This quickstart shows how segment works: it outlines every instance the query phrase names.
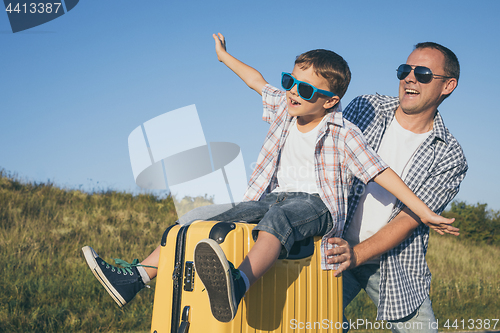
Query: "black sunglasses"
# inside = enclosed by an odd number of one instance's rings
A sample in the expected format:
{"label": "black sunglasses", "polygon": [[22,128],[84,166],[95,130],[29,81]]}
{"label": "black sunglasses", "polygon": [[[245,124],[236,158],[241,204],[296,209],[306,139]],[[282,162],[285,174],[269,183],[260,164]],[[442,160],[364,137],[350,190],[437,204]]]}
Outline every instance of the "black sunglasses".
{"label": "black sunglasses", "polygon": [[409,75],[412,70],[414,71],[414,75],[418,82],[423,83],[429,83],[434,77],[441,78],[452,78],[452,77],[441,75],[433,74],[429,68],[421,66],[412,67],[411,65],[405,64],[401,64],[397,70],[397,76],[399,80],[403,80]]}

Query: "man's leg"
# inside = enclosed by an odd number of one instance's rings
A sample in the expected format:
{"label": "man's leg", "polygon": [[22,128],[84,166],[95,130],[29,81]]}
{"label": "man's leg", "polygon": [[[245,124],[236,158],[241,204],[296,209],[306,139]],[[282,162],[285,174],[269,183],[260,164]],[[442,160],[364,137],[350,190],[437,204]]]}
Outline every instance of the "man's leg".
{"label": "man's leg", "polygon": [[[376,306],[378,305],[379,293],[379,277],[373,278],[373,274],[376,272],[379,265],[362,265],[351,270],[344,271],[342,274],[343,278],[343,303],[344,310],[363,288],[365,290]],[[345,316],[343,317],[344,322],[343,324],[344,332],[347,332],[349,328],[349,322]],[[349,318],[353,321],[356,322],[358,318]]]}
{"label": "man's leg", "polygon": [[429,332],[438,332],[437,328],[436,321],[429,296],[428,296],[416,311],[409,316],[398,321],[392,323],[392,332],[398,333]]}
{"label": "man's leg", "polygon": [[[419,308],[412,314],[400,320],[391,322],[392,327],[391,331],[396,333],[431,332],[438,332],[434,327],[435,317],[432,308],[431,302],[429,297],[427,297]],[[379,265],[369,264],[360,266],[352,270],[369,296],[378,308],[379,296],[380,270]]]}

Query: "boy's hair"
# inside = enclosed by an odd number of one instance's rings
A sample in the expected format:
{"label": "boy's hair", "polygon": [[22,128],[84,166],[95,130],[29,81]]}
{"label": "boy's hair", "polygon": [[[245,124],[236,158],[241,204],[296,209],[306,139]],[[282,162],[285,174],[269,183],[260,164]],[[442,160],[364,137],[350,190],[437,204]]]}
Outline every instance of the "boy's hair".
{"label": "boy's hair", "polygon": [[351,79],[351,73],[347,62],[339,55],[332,51],[321,49],[317,49],[306,52],[298,56],[295,61],[295,65],[297,65],[302,69],[307,69],[311,66],[313,66],[315,73],[325,78],[328,82],[330,91],[334,93],[341,98],[343,97],[346,92]]}

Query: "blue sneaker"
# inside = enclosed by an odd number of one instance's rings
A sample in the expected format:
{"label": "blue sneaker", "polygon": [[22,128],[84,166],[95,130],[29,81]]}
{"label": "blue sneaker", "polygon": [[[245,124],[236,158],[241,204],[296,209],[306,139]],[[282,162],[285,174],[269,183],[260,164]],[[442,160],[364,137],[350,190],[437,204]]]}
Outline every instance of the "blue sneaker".
{"label": "blue sneaker", "polygon": [[132,300],[136,294],[146,286],[143,281],[137,267],[141,266],[137,258],[130,264],[120,259],[115,259],[115,263],[123,267],[123,268],[116,267],[107,263],[89,246],[84,246],[82,250],[88,265],[97,279],[103,286],[116,303],[121,307],[122,307]]}
{"label": "blue sneaker", "polygon": [[211,239],[204,239],[197,243],[194,252],[194,262],[196,271],[207,291],[213,316],[219,321],[224,322],[230,322],[236,315],[238,308],[240,302],[246,292],[246,285],[238,270],[227,260],[225,255],[218,243]]}

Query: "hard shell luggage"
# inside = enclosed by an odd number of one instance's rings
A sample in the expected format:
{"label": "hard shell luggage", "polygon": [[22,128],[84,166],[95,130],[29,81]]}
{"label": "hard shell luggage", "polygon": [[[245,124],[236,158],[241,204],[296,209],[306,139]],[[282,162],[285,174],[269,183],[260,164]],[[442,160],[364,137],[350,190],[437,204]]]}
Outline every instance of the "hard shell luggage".
{"label": "hard shell luggage", "polygon": [[247,333],[262,332],[342,332],[342,277],[333,277],[333,271],[321,271],[320,250],[320,236],[295,243],[287,259],[280,260],[257,282],[251,287],[241,302],[235,319],[228,323],[219,322],[212,315],[207,294],[202,283],[197,277],[193,262],[195,245],[202,239],[209,238],[216,240],[220,245],[229,261],[237,268],[254,243],[251,232],[255,225],[241,222],[196,221],[188,225],[173,225],[166,230],[162,238],[151,329],[151,333],[221,332]]}

